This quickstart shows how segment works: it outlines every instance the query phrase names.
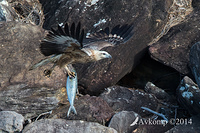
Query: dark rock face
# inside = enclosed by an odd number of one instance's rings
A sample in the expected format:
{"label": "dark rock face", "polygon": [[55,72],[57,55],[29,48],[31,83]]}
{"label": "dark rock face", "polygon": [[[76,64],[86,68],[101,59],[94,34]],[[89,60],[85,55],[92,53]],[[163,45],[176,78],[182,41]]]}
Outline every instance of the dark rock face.
{"label": "dark rock face", "polygon": [[162,38],[156,43],[151,46],[150,46],[149,50],[151,54],[152,58],[175,69],[181,73],[185,74],[189,73],[188,65],[189,63],[189,55],[190,49],[194,44],[200,40],[200,36],[199,25],[200,18],[199,17],[200,12],[199,11],[199,5],[197,4],[192,13],[184,18],[187,19],[180,24],[171,28],[169,32]]}
{"label": "dark rock face", "polygon": [[131,40],[125,44],[117,46],[113,48],[104,49],[112,55],[112,60],[103,60],[95,63],[91,63],[84,65],[76,65],[76,69],[78,73],[79,83],[82,86],[87,89],[87,93],[94,95],[100,94],[106,86],[107,87],[113,85],[118,82],[121,78],[132,70],[132,68],[136,66],[139,60],[146,51],[147,46],[153,39],[153,38],[159,34],[166,23],[168,18],[167,14],[167,10],[172,3],[172,0],[162,1],[158,0],[148,1],[127,1],[129,0],[121,1],[120,0],[114,1],[109,0],[103,1],[90,1],[86,0],[82,1],[52,1],[50,2],[41,0],[41,2],[44,6],[44,14],[48,11],[43,28],[50,29],[50,26],[60,23],[68,22],[69,23],[81,21],[84,27],[88,33],[92,33],[102,28],[109,27],[111,28],[118,24],[133,23],[135,33]]}
{"label": "dark rock face", "polygon": [[194,44],[190,50],[190,67],[193,74],[198,85],[199,87],[200,85],[200,77],[199,79],[200,75],[200,42],[198,42]]}
{"label": "dark rock face", "polygon": [[18,23],[13,21],[11,22],[3,23],[0,27],[0,58],[1,56],[0,65],[1,69],[0,70],[0,89],[5,88],[9,85],[26,84],[30,87],[30,86],[34,87],[43,86],[51,86],[57,88],[64,86],[65,86],[65,82],[66,78],[64,73],[63,75],[63,71],[57,68],[57,74],[53,73],[51,78],[48,78],[43,76],[43,72],[44,68],[37,69],[32,71],[29,71],[30,67],[35,63],[41,60],[41,59],[45,57],[41,55],[39,49],[39,45],[40,41],[44,36],[44,31],[41,27],[32,25],[30,24]]}
{"label": "dark rock face", "polygon": [[132,90],[125,87],[117,86],[114,86],[107,88],[107,92],[102,93],[100,97],[104,99],[109,105],[109,106],[113,108],[113,110],[118,111],[122,111],[124,110],[129,111],[133,111],[137,113],[142,116],[146,114],[149,114],[149,112],[146,112],[144,113],[141,108],[143,106],[149,108],[153,109],[151,110],[156,110],[157,106],[158,106],[158,102],[154,95],[148,94],[144,92],[137,90]]}
{"label": "dark rock face", "polygon": [[23,129],[23,133],[44,132],[49,132],[53,133],[53,132],[73,133],[103,133],[101,132],[108,133],[117,133],[117,131],[112,128],[106,127],[101,125],[97,123],[82,121],[75,120],[71,121],[67,121],[63,119],[45,119],[43,120],[37,121],[26,126],[24,130]]}
{"label": "dark rock face", "polygon": [[161,62],[156,61],[151,58],[149,53],[146,53],[143,57],[140,62],[132,71],[132,72],[123,77],[117,84],[121,86],[124,86],[132,88],[132,87],[137,88],[145,88],[146,84],[150,81],[151,82],[157,86],[165,90],[174,90],[174,93],[179,84],[181,77],[180,73],[174,69],[170,67],[160,63]]}
{"label": "dark rock face", "polygon": [[178,88],[177,89],[177,94],[179,102],[191,115],[195,115],[199,114],[200,110],[200,90],[199,88],[189,77],[185,76],[183,80],[181,82]]}
{"label": "dark rock face", "polygon": [[[111,127],[118,131],[118,133],[130,133],[135,129],[139,126],[138,125],[133,123],[134,121],[138,122],[140,116],[136,113],[132,111],[123,111],[121,112],[120,112],[114,115],[111,120],[109,124],[109,127]],[[132,124],[134,125],[131,125]]]}
{"label": "dark rock face", "polygon": [[52,114],[48,117],[51,118],[58,118],[67,119],[80,120],[84,120],[101,123],[104,124],[111,118],[114,113],[114,112],[111,107],[109,107],[107,103],[101,98],[94,96],[85,95],[75,100],[75,102],[74,106],[77,112],[77,115],[73,115],[75,114],[71,113],[68,119],[67,116],[67,112],[69,108],[69,103],[68,103],[65,105],[61,106],[54,110]]}

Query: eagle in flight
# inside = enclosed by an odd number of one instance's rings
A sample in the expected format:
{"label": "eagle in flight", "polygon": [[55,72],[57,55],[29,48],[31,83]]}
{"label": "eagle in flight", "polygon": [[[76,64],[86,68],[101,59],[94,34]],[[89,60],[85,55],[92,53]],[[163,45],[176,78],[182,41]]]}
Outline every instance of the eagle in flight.
{"label": "eagle in flight", "polygon": [[75,73],[70,70],[70,66],[73,64],[77,63],[81,63],[94,62],[103,59],[112,57],[108,52],[100,50],[106,47],[113,46],[127,42],[132,36],[133,34],[133,27],[132,23],[131,25],[126,24],[122,26],[118,25],[116,26],[110,31],[108,27],[86,37],[85,38],[84,29],[81,29],[81,23],[79,22],[76,27],[75,23],[72,23],[71,27],[66,23],[64,27],[58,26],[57,30],[56,30],[52,28],[43,40],[40,45],[40,50],[43,55],[47,56],[47,58],[42,60],[38,63],[34,65],[29,69],[32,70],[38,67],[45,65],[49,63],[53,63],[54,65],[49,69],[44,71],[44,75],[46,76],[50,76],[50,75],[53,70],[55,66],[59,66],[61,68],[65,68],[69,76],[74,76]]}

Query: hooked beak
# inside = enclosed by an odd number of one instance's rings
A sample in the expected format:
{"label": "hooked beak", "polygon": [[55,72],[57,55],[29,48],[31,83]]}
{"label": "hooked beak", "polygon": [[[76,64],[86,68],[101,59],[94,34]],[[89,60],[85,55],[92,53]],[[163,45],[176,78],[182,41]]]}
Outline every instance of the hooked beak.
{"label": "hooked beak", "polygon": [[109,54],[108,53],[107,58],[111,58],[113,57]]}

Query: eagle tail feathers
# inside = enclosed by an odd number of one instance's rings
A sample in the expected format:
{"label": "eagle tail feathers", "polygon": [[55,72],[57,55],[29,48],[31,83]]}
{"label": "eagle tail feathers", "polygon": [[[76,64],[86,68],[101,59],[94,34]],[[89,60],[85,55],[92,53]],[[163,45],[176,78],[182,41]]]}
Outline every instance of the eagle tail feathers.
{"label": "eagle tail feathers", "polygon": [[32,70],[37,68],[38,67],[44,66],[45,65],[51,62],[55,62],[62,56],[60,55],[54,55],[49,58],[44,59],[42,60],[38,63],[32,66],[29,70]]}

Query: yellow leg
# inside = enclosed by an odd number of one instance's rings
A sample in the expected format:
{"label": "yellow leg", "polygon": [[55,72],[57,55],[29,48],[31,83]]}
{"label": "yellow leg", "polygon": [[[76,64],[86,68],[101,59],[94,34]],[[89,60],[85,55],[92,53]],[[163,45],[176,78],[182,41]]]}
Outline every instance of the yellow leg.
{"label": "yellow leg", "polygon": [[70,71],[68,67],[66,66],[68,65],[65,65],[65,69],[70,77],[75,77],[76,76],[75,72]]}

